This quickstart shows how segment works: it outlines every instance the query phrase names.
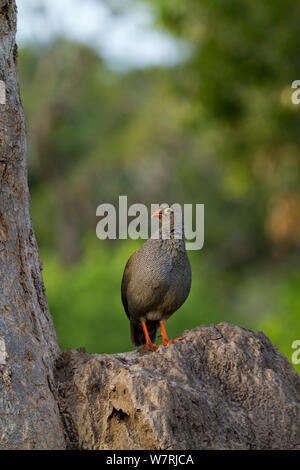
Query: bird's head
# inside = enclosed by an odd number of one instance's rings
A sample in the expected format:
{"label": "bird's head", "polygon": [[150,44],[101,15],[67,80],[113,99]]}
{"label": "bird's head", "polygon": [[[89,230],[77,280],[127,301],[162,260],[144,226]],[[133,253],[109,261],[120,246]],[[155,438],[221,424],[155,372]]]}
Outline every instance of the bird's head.
{"label": "bird's head", "polygon": [[164,234],[171,233],[170,237],[173,238],[174,232],[179,236],[175,238],[182,238],[181,234],[183,233],[183,219],[181,210],[175,208],[167,207],[162,209],[158,209],[157,211],[152,214],[152,218],[156,217],[160,218],[162,230]]}
{"label": "bird's head", "polygon": [[156,217],[166,220],[166,219],[171,220],[171,219],[174,215],[174,211],[169,207],[167,207],[163,209],[159,209],[151,215],[153,216],[151,217]]}

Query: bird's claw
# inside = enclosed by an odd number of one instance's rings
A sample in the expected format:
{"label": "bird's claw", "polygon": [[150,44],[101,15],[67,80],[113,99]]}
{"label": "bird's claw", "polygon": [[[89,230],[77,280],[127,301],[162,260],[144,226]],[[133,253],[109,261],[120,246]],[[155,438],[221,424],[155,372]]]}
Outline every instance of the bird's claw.
{"label": "bird's claw", "polygon": [[139,354],[140,353],[146,351],[150,351],[154,352],[157,350],[155,349],[159,347],[159,346],[153,343],[146,343],[142,348],[138,349]]}
{"label": "bird's claw", "polygon": [[178,338],[170,339],[163,339],[162,344],[164,346],[166,346],[170,344],[174,344],[175,341],[183,340],[183,337],[176,337]]}

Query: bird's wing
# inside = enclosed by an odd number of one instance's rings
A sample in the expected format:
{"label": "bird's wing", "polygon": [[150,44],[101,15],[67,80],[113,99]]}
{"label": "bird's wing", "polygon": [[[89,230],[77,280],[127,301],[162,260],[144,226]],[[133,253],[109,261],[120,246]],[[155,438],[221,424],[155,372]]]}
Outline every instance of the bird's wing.
{"label": "bird's wing", "polygon": [[130,257],[127,262],[124,271],[121,286],[121,295],[122,301],[126,315],[130,320],[130,314],[128,309],[127,290],[131,277],[131,272],[136,252],[134,252]]}

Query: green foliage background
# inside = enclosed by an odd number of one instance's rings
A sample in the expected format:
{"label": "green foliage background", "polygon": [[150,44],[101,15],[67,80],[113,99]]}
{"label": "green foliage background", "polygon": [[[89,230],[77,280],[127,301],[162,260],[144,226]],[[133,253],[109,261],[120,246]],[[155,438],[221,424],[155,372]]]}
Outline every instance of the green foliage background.
{"label": "green foliage background", "polygon": [[291,1],[263,2],[256,0],[222,1],[188,1],[164,0],[160,2],[147,2],[153,9],[158,26],[185,40],[190,48],[190,57],[175,67],[156,67],[118,72],[110,69],[94,49],[84,45],[60,39],[46,45],[34,44],[23,48],[18,56],[21,93],[27,122],[29,174],[32,216],[44,266],[44,277],[51,311],[61,348],[85,346],[88,352],[117,352],[131,349],[128,321],[121,304],[120,285],[125,262],[142,241],[101,241],[96,238],[96,207],[103,202],[118,204],[118,195],[127,194],[129,203],[140,202],[149,205],[156,202],[205,203],[205,245],[201,251],[189,252],[193,273],[192,292],[186,303],[168,322],[167,328],[171,337],[197,325],[227,321],[256,330],[263,330],[291,361],[293,340],[300,339],[300,184],[300,107],[291,103],[291,83],[299,77],[300,52],[298,31],[300,6]]}

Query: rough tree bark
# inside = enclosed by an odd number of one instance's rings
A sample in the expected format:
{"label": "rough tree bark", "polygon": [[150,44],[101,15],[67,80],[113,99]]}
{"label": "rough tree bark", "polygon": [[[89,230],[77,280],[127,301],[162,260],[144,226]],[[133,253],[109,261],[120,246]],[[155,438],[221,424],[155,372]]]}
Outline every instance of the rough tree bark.
{"label": "rough tree bark", "polygon": [[292,366],[263,333],[256,333],[224,322],[210,327],[202,326],[183,333],[184,341],[165,347],[161,346],[157,352],[141,354],[137,352],[109,355],[86,354],[76,350],[66,350],[58,361],[56,375],[59,393],[59,401],[67,435],[68,447],[78,449],[160,449],[164,450],[209,449],[300,449],[300,378]]}
{"label": "rough tree bark", "polygon": [[29,212],[29,198],[26,169],[26,147],[24,117],[20,99],[17,75],[17,47],[15,42],[16,24],[16,6],[14,0],[0,0],[0,78],[6,85],[6,104],[0,104],[0,270],[0,443],[0,447],[13,449],[40,448],[64,448],[65,444],[63,430],[55,397],[53,377],[53,365],[59,351],[53,326],[46,299],[37,247]]}
{"label": "rough tree bark", "polygon": [[17,80],[17,50],[15,42],[16,20],[15,0],[0,0],[0,78],[6,85],[6,104],[0,104],[0,344],[0,449],[62,449],[66,448],[87,449],[263,449],[270,448],[293,449],[300,448],[300,378],[290,364],[262,333],[256,333],[225,323],[215,326],[198,328],[185,334],[183,341],[144,355],[134,352],[111,355],[86,354],[82,351],[70,350],[60,353],[46,299],[37,247],[29,212],[29,195],[27,185],[25,127]]}

